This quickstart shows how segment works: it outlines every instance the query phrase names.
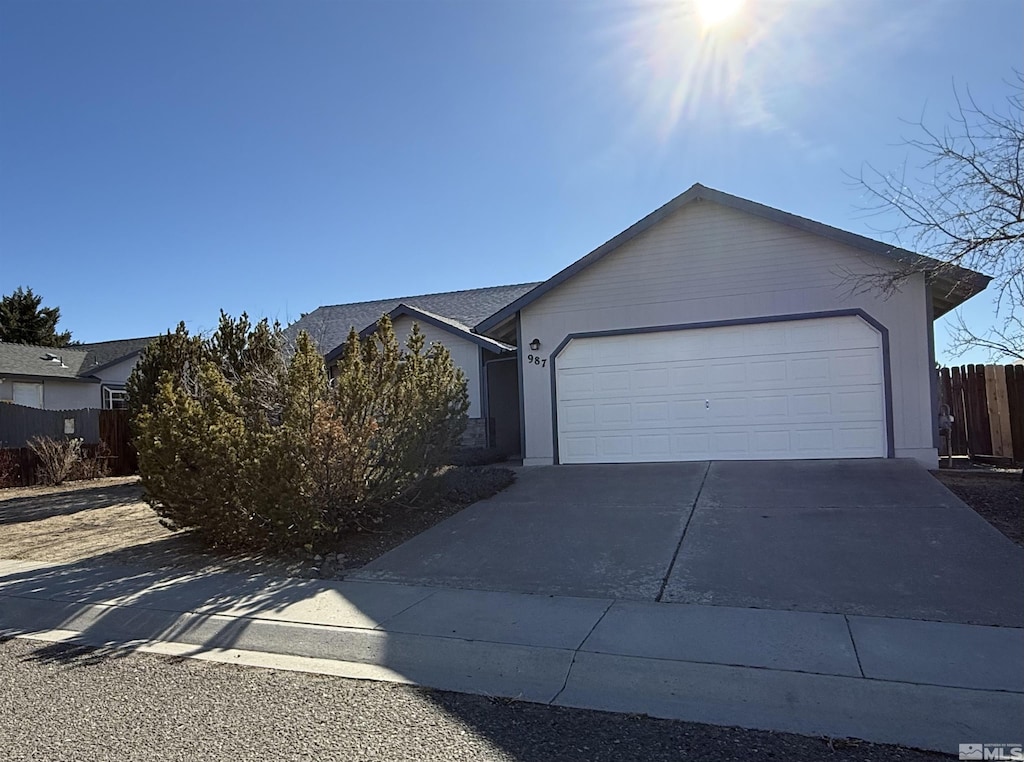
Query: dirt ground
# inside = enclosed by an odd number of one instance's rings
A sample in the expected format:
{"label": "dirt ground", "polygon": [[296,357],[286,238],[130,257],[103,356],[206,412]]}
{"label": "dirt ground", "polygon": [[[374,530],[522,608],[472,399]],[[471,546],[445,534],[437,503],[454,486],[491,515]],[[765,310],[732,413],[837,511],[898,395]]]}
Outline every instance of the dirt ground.
{"label": "dirt ground", "polygon": [[200,571],[226,570],[303,577],[342,577],[467,506],[508,486],[515,477],[509,469],[465,467],[451,470],[443,480],[444,491],[418,507],[395,506],[384,511],[380,522],[364,531],[341,536],[336,547],[322,549],[320,555],[305,553],[280,557],[225,553],[202,546],[190,531],[173,532],[164,527],[153,510],[142,499],[142,489],[138,477],[110,478],[69,483],[60,486],[0,489],[0,559],[69,563],[90,559],[98,563],[126,564],[151,568],[179,568]]}
{"label": "dirt ground", "polygon": [[934,476],[1008,538],[1024,548],[1024,484],[1021,480],[1021,470],[999,469],[952,469],[933,472]]}

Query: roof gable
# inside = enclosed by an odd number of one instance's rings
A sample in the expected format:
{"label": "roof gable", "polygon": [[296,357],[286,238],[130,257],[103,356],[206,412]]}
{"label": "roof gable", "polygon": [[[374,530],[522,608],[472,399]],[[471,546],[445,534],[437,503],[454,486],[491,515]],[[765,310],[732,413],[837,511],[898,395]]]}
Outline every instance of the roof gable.
{"label": "roof gable", "polygon": [[[514,350],[515,347],[485,336],[474,333],[470,327],[455,321],[403,303],[387,314],[393,322],[402,317],[409,317],[416,321],[431,325],[472,343],[496,353],[501,353]],[[326,355],[325,361],[329,363],[340,356],[344,349],[344,342]],[[365,339],[374,333],[378,321],[374,321],[360,331],[360,338]]]}
{"label": "roof gable", "polygon": [[292,342],[299,332],[305,330],[326,355],[342,345],[353,328],[358,331],[375,324],[382,315],[390,313],[401,306],[418,310],[467,329],[532,289],[538,283],[527,283],[492,287],[319,307],[286,328],[285,335]]}
{"label": "roof gable", "polygon": [[586,268],[607,256],[685,206],[698,201],[707,201],[820,236],[868,253],[902,263],[919,265],[924,269],[935,269],[943,274],[937,279],[938,292],[942,297],[936,299],[936,316],[940,315],[984,289],[990,277],[962,268],[955,268],[936,260],[856,234],[694,183],[692,187],[517,299],[475,325],[475,330],[481,333],[493,330],[513,317],[517,312]]}
{"label": "roof gable", "polygon": [[88,354],[80,372],[84,375],[92,373],[123,361],[140,353],[157,337],[140,337],[142,338],[125,339],[90,343],[80,345],[76,348],[86,350]]}

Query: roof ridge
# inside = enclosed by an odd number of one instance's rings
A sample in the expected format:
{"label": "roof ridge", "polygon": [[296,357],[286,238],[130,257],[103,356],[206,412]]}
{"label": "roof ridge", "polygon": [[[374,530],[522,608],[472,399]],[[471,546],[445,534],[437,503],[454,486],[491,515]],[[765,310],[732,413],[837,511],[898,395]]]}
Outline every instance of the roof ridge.
{"label": "roof ridge", "polygon": [[451,317],[443,315],[413,304],[407,304],[404,302],[400,302],[395,309],[399,307],[405,307],[442,321],[456,327],[460,327],[472,332],[472,326],[461,322]]}
{"label": "roof ridge", "polygon": [[321,309],[335,307],[346,307],[370,304],[381,302],[401,301],[408,299],[417,299],[426,297],[485,291],[506,288],[513,288],[523,286],[534,286],[544,281],[537,281],[535,282],[526,282],[456,290],[392,297],[373,299],[354,302],[320,305],[315,309]]}
{"label": "roof ridge", "polygon": [[94,346],[98,344],[108,344],[118,342],[138,341],[147,340],[154,340],[166,334],[155,334],[157,335],[124,338],[120,339],[111,339],[99,341],[84,342],[78,346]]}
{"label": "roof ridge", "polygon": [[31,348],[43,350],[51,352],[58,351],[68,351],[87,352],[89,351],[81,346],[56,347],[16,342],[0,341],[0,345]]}

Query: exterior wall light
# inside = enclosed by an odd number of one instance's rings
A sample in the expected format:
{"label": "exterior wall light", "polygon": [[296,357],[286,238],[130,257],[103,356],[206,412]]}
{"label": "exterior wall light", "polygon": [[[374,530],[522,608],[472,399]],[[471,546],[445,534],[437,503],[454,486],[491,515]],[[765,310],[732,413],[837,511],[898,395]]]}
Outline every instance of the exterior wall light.
{"label": "exterior wall light", "polygon": [[530,342],[529,346],[532,351],[537,351],[540,347],[540,339],[535,338]]}

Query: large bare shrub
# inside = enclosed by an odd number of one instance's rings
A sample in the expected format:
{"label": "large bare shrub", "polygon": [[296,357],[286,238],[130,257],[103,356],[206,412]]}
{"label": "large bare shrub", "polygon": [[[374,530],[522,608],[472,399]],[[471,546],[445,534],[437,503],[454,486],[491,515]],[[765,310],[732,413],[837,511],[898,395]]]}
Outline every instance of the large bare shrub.
{"label": "large bare shrub", "polygon": [[67,479],[82,459],[82,440],[78,438],[56,439],[49,437],[37,436],[28,441],[28,447],[39,457],[40,465],[36,474],[43,483],[50,485],[59,485]]}

